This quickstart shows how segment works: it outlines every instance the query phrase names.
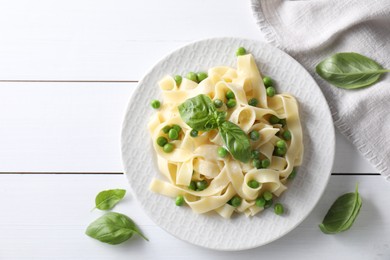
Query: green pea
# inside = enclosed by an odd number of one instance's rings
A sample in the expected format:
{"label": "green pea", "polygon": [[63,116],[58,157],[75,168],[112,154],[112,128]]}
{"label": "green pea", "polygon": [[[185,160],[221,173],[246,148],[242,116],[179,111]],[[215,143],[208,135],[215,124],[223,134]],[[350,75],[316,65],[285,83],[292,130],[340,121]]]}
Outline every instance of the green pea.
{"label": "green pea", "polygon": [[218,150],[217,150],[219,157],[223,158],[227,156],[228,152],[224,147],[218,147]]}
{"label": "green pea", "polygon": [[175,75],[174,78],[175,81],[177,86],[180,86],[182,81],[182,76],[178,75]]}
{"label": "green pea", "polygon": [[223,105],[223,101],[220,99],[215,99],[213,102],[215,107],[217,108],[221,108]]}
{"label": "green pea", "polygon": [[272,124],[278,124],[280,120],[279,118],[274,115],[271,115],[269,119],[269,122]]}
{"label": "green pea", "polygon": [[193,72],[189,72],[186,76],[186,78],[195,82],[198,83],[198,79],[197,74]]}
{"label": "green pea", "polygon": [[260,169],[261,167],[261,161],[258,159],[253,159],[252,164],[255,168]]}
{"label": "green pea", "polygon": [[202,72],[201,72],[197,74],[198,81],[200,82],[207,78],[208,76],[206,73]]}
{"label": "green pea", "polygon": [[281,148],[286,148],[287,146],[286,142],[284,140],[280,140],[276,142],[276,147]]}
{"label": "green pea", "polygon": [[266,202],[266,200],[262,197],[258,198],[257,198],[255,202],[256,206],[263,208],[265,206]]}
{"label": "green pea", "polygon": [[171,140],[177,140],[179,136],[179,134],[176,129],[172,128],[171,128],[168,134],[168,135]]}
{"label": "green pea", "polygon": [[285,140],[287,141],[291,140],[292,136],[291,137],[291,132],[289,130],[285,130],[282,135]]}
{"label": "green pea", "polygon": [[158,137],[156,141],[157,143],[160,147],[164,147],[166,143],[167,145],[168,141],[165,137],[161,136],[159,137]]}
{"label": "green pea", "polygon": [[190,133],[190,136],[193,137],[197,137],[198,135],[198,131],[194,129],[192,129]]}
{"label": "green pea", "polygon": [[257,150],[252,150],[251,153],[251,158],[254,159],[258,159],[260,154],[261,153]]}
{"label": "green pea", "polygon": [[269,77],[267,76],[263,78],[263,82],[266,87],[272,86],[273,84],[273,80]]}
{"label": "green pea", "polygon": [[258,100],[255,98],[251,98],[248,102],[249,105],[252,106],[256,107],[258,103]]}
{"label": "green pea", "polygon": [[171,153],[174,149],[174,145],[172,143],[168,143],[164,145],[163,150],[165,153]]}
{"label": "green pea", "polygon": [[170,129],[171,129],[171,126],[167,125],[163,127],[162,130],[165,134],[168,134]]}
{"label": "green pea", "polygon": [[229,90],[230,91],[227,91],[225,96],[226,96],[227,99],[234,99],[235,97],[235,96],[234,92]]}
{"label": "green pea", "polygon": [[297,173],[296,169],[294,167],[293,169],[289,176],[288,175],[288,179],[294,179]]}
{"label": "green pea", "polygon": [[273,97],[275,95],[276,91],[274,87],[271,86],[266,88],[266,93],[268,97]]}
{"label": "green pea", "polygon": [[285,127],[287,123],[286,120],[287,119],[280,119],[279,123],[283,126],[281,127]]}
{"label": "green pea", "polygon": [[230,201],[232,206],[235,207],[239,207],[241,205],[242,201],[242,199],[240,197],[236,196],[234,196]]}
{"label": "green pea", "polygon": [[201,180],[203,181],[197,181],[196,183],[196,187],[198,191],[201,191],[207,188],[208,186],[208,184],[206,180]]}
{"label": "green pea", "polygon": [[258,181],[254,180],[250,180],[250,182],[249,180],[247,184],[250,188],[254,189],[258,188],[260,185]]}
{"label": "green pea", "polygon": [[228,108],[232,108],[236,106],[236,100],[234,99],[229,99],[226,104]]}
{"label": "green pea", "polygon": [[263,160],[262,159],[261,164],[262,168],[266,168],[270,166],[270,160],[267,158]]}
{"label": "green pea", "polygon": [[273,197],[272,193],[269,191],[265,191],[263,194],[263,198],[267,201],[271,200]]}
{"label": "green pea", "polygon": [[255,131],[251,131],[250,134],[250,139],[254,141],[258,141],[260,139],[260,135],[259,132],[254,130]]}
{"label": "green pea", "polygon": [[274,210],[275,214],[280,215],[282,215],[284,212],[284,208],[282,204],[280,203],[276,203],[274,206]]}
{"label": "green pea", "polygon": [[236,52],[236,56],[241,56],[246,54],[246,49],[243,47],[239,47]]}
{"label": "green pea", "polygon": [[182,195],[178,195],[180,196],[177,196],[175,202],[176,206],[182,206],[183,205],[185,201],[184,202],[184,197]]}
{"label": "green pea", "polygon": [[267,201],[266,202],[264,206],[265,209],[271,207],[272,203],[273,205],[273,200],[272,199]]}
{"label": "green pea", "polygon": [[196,182],[195,181],[191,181],[188,187],[190,190],[194,190],[195,192],[196,188]]}
{"label": "green pea", "polygon": [[161,103],[160,102],[159,100],[152,100],[151,103],[152,108],[156,109],[160,108]]}
{"label": "green pea", "polygon": [[277,156],[282,156],[286,154],[287,150],[287,148],[283,148],[277,147],[276,146],[275,153]]}
{"label": "green pea", "polygon": [[179,125],[175,124],[171,127],[174,129],[175,129],[179,134],[182,129]]}

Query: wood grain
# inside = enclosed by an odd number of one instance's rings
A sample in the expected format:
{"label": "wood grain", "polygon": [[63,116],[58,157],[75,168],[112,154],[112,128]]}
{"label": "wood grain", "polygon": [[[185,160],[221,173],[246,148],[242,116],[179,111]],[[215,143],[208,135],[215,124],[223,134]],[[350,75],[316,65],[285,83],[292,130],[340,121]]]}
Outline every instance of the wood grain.
{"label": "wood grain", "polygon": [[9,80],[138,80],[151,66],[168,53],[187,43],[204,38],[223,36],[232,36],[263,39],[251,13],[250,1],[225,0],[221,1],[189,0],[185,1],[165,0],[163,4],[158,0],[137,1],[119,0],[110,1],[98,0],[79,1],[75,0],[63,1],[38,0],[34,1],[25,0],[11,1],[0,1],[0,79]]}
{"label": "wood grain", "polygon": [[[60,256],[61,259],[180,259],[184,257],[188,259],[252,259],[262,256],[272,257],[276,259],[305,259],[309,256],[316,259],[390,259],[389,237],[390,229],[389,207],[384,207],[390,194],[387,184],[381,176],[332,176],[327,189],[318,205],[303,223],[284,237],[270,244],[256,249],[239,252],[221,252],[203,249],[178,240],[156,226],[143,212],[131,194],[124,176],[118,175],[0,175],[0,196],[2,200],[2,212],[0,216],[0,259],[28,258],[47,259]],[[129,191],[124,200],[113,210],[126,214],[135,220],[151,241],[146,242],[136,238],[119,246],[114,246],[103,244],[84,235],[84,230],[89,223],[103,214],[100,210],[89,211],[93,208],[95,196],[99,191],[111,188],[125,188]],[[358,181],[363,204],[360,214],[350,230],[336,235],[325,235],[319,230],[318,225],[335,199],[340,195],[353,190]]]}

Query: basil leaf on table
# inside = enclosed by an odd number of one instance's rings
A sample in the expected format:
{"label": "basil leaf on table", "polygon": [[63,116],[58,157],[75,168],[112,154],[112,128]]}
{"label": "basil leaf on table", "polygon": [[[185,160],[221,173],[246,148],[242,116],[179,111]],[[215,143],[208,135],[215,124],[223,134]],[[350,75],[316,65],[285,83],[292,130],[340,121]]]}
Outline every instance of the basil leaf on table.
{"label": "basil leaf on table", "polygon": [[136,234],[149,241],[142,233],[131,219],[125,215],[118,213],[114,212],[110,212],[97,219],[88,226],[85,233],[89,236],[102,242],[114,245],[119,244],[127,240]]}
{"label": "basil leaf on table", "polygon": [[100,209],[101,210],[109,210],[113,208],[118,202],[122,200],[126,193],[126,190],[120,189],[114,189],[110,190],[107,190],[99,192],[95,199],[96,208]]}
{"label": "basil leaf on table", "polygon": [[229,121],[225,121],[219,128],[219,131],[225,144],[230,152],[234,158],[243,162],[247,162],[250,160],[251,152],[251,148],[249,139],[245,132],[238,126],[233,123]]}
{"label": "basil leaf on table", "polygon": [[351,227],[355,220],[359,212],[362,205],[362,201],[359,193],[358,192],[358,187],[356,184],[356,188],[355,192],[347,193],[339,197],[333,204],[327,213],[323,221],[319,226],[322,232],[326,234],[333,234],[341,232],[347,230]]}
{"label": "basil leaf on table", "polygon": [[369,58],[357,53],[336,53],[319,63],[316,67],[316,71],[324,80],[337,87],[347,89],[354,89],[369,86],[377,82],[382,74],[390,71],[383,68],[380,64]]}
{"label": "basil leaf on table", "polygon": [[180,115],[183,121],[192,128],[199,131],[208,131],[214,129],[218,127],[217,121],[218,113],[211,100],[208,96],[201,94],[197,96],[189,99],[188,99],[178,107]]}

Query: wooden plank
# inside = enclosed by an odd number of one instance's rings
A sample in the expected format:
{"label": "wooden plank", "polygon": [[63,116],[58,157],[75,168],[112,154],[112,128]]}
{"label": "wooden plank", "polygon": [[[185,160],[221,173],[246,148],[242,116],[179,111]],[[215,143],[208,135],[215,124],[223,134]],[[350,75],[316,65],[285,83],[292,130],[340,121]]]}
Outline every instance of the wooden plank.
{"label": "wooden plank", "polygon": [[347,140],[345,136],[343,136],[336,128],[336,145],[334,163],[332,172],[335,173],[377,173],[378,171],[364,158],[353,144]]}
{"label": "wooden plank", "polygon": [[[0,172],[122,172],[122,167],[120,149],[120,136],[123,117],[130,97],[136,87],[136,83],[68,83],[64,82],[54,83],[20,83],[0,83],[0,95],[3,99],[0,103],[0,159]],[[377,172],[370,165],[345,138],[337,134],[335,162],[333,172],[342,173],[373,173]]]}
{"label": "wooden plank", "polygon": [[123,84],[99,83],[0,83],[0,94],[2,98],[0,105],[0,159],[0,172],[42,172],[51,171],[58,172],[62,171],[79,172],[121,172],[122,168],[120,148],[120,137],[122,121],[128,101],[135,87],[135,83]]}
{"label": "wooden plank", "polygon": [[[178,240],[156,226],[144,213],[130,193],[125,198],[114,210],[133,217],[151,241],[145,242],[138,238],[118,246],[103,244],[84,235],[87,224],[104,213],[98,210],[90,211],[94,205],[94,197],[100,190],[112,188],[128,188],[125,178],[120,175],[0,175],[0,195],[3,209],[0,215],[0,259],[26,258],[53,259],[163,259],[202,259],[236,259],[240,257],[247,259],[258,257],[280,259],[305,259],[309,256],[316,259],[368,259],[390,259],[389,237],[390,229],[389,207],[385,207],[390,191],[386,182],[381,176],[332,176],[325,193],[317,206],[304,222],[284,237],[270,244],[256,249],[239,252],[221,252],[203,249]],[[353,226],[349,231],[335,235],[325,235],[320,232],[318,225],[335,199],[343,193],[353,191],[357,181],[364,202],[360,214]]]}
{"label": "wooden plank", "polygon": [[72,0],[59,2],[44,0],[31,1],[27,0],[0,1],[0,80],[22,79],[87,80],[138,80],[145,72],[150,67],[166,54],[187,43],[204,38],[223,36],[230,36],[263,39],[251,13],[250,1],[227,0],[223,1],[204,1],[190,0],[186,1],[166,0],[163,4],[158,0],[133,1],[117,0],[108,2],[103,0],[85,1]]}

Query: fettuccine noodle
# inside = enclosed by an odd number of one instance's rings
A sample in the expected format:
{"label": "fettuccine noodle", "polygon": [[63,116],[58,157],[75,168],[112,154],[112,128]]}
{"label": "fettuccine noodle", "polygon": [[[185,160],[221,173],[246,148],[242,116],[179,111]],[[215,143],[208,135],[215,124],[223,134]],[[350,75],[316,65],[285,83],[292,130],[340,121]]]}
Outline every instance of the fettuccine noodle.
{"label": "fettuccine noodle", "polygon": [[[222,66],[210,68],[208,72],[208,77],[199,83],[183,78],[179,86],[171,75],[164,77],[159,83],[163,101],[160,108],[151,119],[148,127],[153,140],[153,144],[157,157],[158,167],[164,178],[154,178],[150,185],[150,190],[157,193],[174,198],[180,195],[184,197],[185,203],[196,213],[216,212],[225,218],[230,218],[233,212],[241,212],[248,216],[253,216],[265,209],[256,205],[255,201],[267,190],[276,196],[280,196],[286,189],[287,178],[292,172],[294,167],[301,165],[303,152],[302,133],[296,98],[288,94],[277,94],[272,97],[267,97],[263,79],[252,55],[248,54],[237,57],[237,69]],[[233,122],[241,128],[248,136],[251,131],[257,131],[260,135],[260,139],[256,141],[251,141],[251,149],[260,151],[259,159],[269,159],[270,165],[266,168],[257,169],[251,162],[245,163],[236,160],[230,155],[223,158],[218,156],[218,147],[225,145],[217,129],[201,133],[196,137],[190,135],[191,129],[181,118],[177,107],[188,99],[201,94],[208,95],[212,100],[219,99],[225,103],[218,110],[227,112],[226,120]],[[175,146],[173,152],[167,153],[157,144],[157,137],[162,136],[168,136],[161,131],[165,126],[179,125],[182,129],[178,140],[169,141]],[[292,140],[287,140],[287,152],[282,156],[276,156],[274,152],[276,142],[283,139],[282,135],[284,131],[290,131]],[[232,108],[227,108],[226,103],[226,91],[233,91],[237,104]],[[207,188],[202,190],[189,189],[191,182],[207,180]],[[229,202],[235,196],[241,197],[242,203],[234,208]],[[285,120],[285,124],[277,123],[272,125],[269,121],[272,115]],[[251,188],[247,183],[252,180],[256,180],[260,185],[256,188]],[[247,103],[251,98],[255,98],[259,101],[257,106],[252,106]]]}

